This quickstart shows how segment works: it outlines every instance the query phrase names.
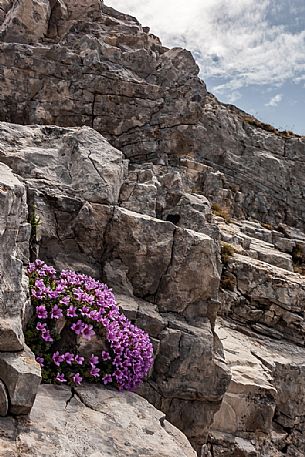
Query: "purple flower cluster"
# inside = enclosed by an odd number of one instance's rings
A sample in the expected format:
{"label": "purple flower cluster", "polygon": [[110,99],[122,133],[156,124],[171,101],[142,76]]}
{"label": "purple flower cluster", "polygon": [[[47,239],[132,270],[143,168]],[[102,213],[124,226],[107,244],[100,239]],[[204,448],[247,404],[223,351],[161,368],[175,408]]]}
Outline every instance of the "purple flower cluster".
{"label": "purple flower cluster", "polygon": [[[120,312],[112,292],[107,286],[88,276],[64,269],[58,277],[54,268],[47,265],[41,260],[37,260],[28,267],[32,300],[36,311],[33,319],[31,335],[29,343],[36,355],[36,359],[46,373],[53,373],[52,381],[77,385],[84,381],[99,381],[103,383],[115,385],[119,390],[131,390],[137,387],[148,373],[153,363],[153,349],[148,334],[134,325]],[[99,353],[87,358],[78,353],[80,341],[89,341],[97,335],[104,337],[104,344]],[[74,333],[77,342],[72,352],[60,351],[60,340],[62,328]],[[33,333],[41,342],[36,345]]]}

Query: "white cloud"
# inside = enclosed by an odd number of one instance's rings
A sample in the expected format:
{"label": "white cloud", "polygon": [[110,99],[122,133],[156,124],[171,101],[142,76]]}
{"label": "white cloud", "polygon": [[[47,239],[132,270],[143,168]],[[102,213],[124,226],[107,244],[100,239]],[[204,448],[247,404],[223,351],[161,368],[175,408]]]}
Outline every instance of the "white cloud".
{"label": "white cloud", "polygon": [[282,100],[283,96],[282,94],[278,94],[274,96],[269,100],[269,102],[265,104],[265,106],[276,107]]}
{"label": "white cloud", "polygon": [[238,91],[232,91],[234,92],[229,92],[226,97],[226,103],[234,104],[237,101],[242,97],[242,94]]}
{"label": "white cloud", "polygon": [[223,93],[253,84],[263,85],[267,84],[280,85],[288,80],[296,81],[305,74],[305,27],[294,27],[298,9],[302,7],[304,0],[294,0],[295,6],[290,14],[287,8],[287,0],[278,0],[276,9],[274,0],[187,0],[105,0],[107,4],[121,11],[129,13],[137,17],[143,25],[149,25],[154,33],[160,36],[166,46],[183,46],[194,52],[201,69],[201,75],[203,79],[207,77],[217,77],[228,82],[219,85],[215,90]]}

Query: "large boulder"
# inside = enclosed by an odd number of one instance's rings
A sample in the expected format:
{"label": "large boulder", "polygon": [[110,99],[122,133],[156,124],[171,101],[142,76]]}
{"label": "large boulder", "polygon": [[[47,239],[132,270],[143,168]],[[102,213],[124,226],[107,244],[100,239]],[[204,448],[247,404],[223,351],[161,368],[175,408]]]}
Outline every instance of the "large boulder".
{"label": "large boulder", "polygon": [[0,204],[1,208],[0,223],[0,247],[2,254],[0,258],[0,327],[1,331],[0,336],[0,351],[15,351],[22,350],[24,341],[22,327],[22,317],[26,305],[26,301],[24,293],[23,272],[22,260],[28,259],[29,251],[28,247],[30,236],[30,226],[27,221],[28,213],[26,199],[26,190],[24,185],[12,172],[6,165],[0,163]]}
{"label": "large boulder", "polygon": [[122,153],[114,148],[99,134],[92,129],[85,127],[77,129],[63,129],[55,127],[37,127],[13,126],[5,123],[1,125],[0,146],[0,161],[10,166],[14,172],[36,185],[39,189],[39,182],[48,183],[52,186],[57,185],[75,197],[79,196],[83,199],[95,203],[117,204],[120,190],[123,180],[124,166]]}
{"label": "large boulder", "polygon": [[6,387],[9,398],[9,413],[16,415],[21,415],[28,414],[32,407],[41,380],[39,364],[34,359],[33,354],[26,346],[24,351],[16,353],[0,353],[0,377]]}

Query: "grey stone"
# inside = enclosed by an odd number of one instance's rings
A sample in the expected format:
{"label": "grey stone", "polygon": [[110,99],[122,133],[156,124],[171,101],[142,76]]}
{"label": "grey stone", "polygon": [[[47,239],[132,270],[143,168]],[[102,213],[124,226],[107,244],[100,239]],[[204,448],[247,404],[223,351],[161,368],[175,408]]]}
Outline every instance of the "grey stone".
{"label": "grey stone", "polygon": [[18,255],[24,259],[28,259],[28,254],[29,232],[20,236],[24,226],[28,226],[27,219],[27,214],[26,191],[25,186],[13,174],[8,167],[0,162],[0,204],[1,208],[0,223],[0,244],[2,255],[0,258],[0,326],[1,330],[0,343],[0,351],[11,351],[22,350],[24,341],[21,321],[26,303],[24,296],[24,288],[28,286],[23,280],[23,276],[22,263]]}
{"label": "grey stone", "polygon": [[35,360],[33,355],[29,349],[26,346],[24,350],[18,353],[0,353],[0,378],[5,385],[9,396],[9,412],[14,415],[25,414],[29,413],[34,402],[37,391],[41,380],[40,371],[40,367]]}
{"label": "grey stone", "polygon": [[160,283],[156,299],[160,310],[163,312],[177,312],[185,315],[190,319],[199,319],[208,315],[207,307],[209,301],[217,298],[220,277],[219,272],[220,266],[218,256],[218,249],[214,241],[205,234],[183,229],[177,228],[175,229],[171,258],[167,270]]}
{"label": "grey stone", "polygon": [[9,402],[6,390],[6,388],[2,381],[0,379],[0,417],[4,417],[6,416],[8,412]]}
{"label": "grey stone", "polygon": [[[237,217],[255,218],[276,226],[281,223],[304,227],[303,194],[302,190],[304,139],[275,129],[234,107],[224,105],[206,90],[205,84],[198,77],[198,67],[190,53],[182,48],[167,49],[134,18],[116,11],[97,0],[88,0],[82,3],[69,1],[23,0],[14,5],[9,1],[4,1],[1,16],[2,27],[1,60],[3,71],[1,90],[2,103],[0,113],[1,120],[20,123],[56,124],[63,126],[90,126],[101,132],[134,163],[150,161],[161,164],[179,164],[188,159],[206,165],[206,169],[197,170],[201,184],[201,192],[211,200],[228,206]],[[140,209],[146,184],[135,186],[135,201]],[[149,211],[152,216],[154,208],[149,204]]]}
{"label": "grey stone", "polygon": [[[58,268],[72,268],[104,280],[122,295],[118,299],[131,320],[149,332],[153,340],[156,362],[149,378],[141,388],[141,394],[167,414],[167,418],[186,433],[198,450],[207,439],[211,422],[216,428],[201,452],[205,455],[246,456],[305,455],[303,368],[305,279],[292,271],[303,267],[296,264],[295,248],[304,250],[304,139],[267,126],[237,108],[223,104],[207,91],[204,83],[198,77],[198,67],[189,51],[178,48],[169,50],[134,18],[116,11],[98,0],[21,0],[17,2],[2,0],[0,10],[1,120],[22,124],[56,124],[52,127],[0,124],[0,161],[12,169],[0,165],[1,185],[7,190],[1,195],[0,246],[5,254],[0,259],[1,282],[0,289],[0,351],[21,351],[23,344],[22,325],[26,324],[30,310],[24,266],[28,261],[30,244],[32,258],[38,255]],[[18,353],[5,353],[0,359],[9,359],[24,399],[28,394]],[[0,438],[2,448],[13,455],[21,452],[6,428]],[[220,237],[224,243],[232,243],[234,252],[224,264],[221,284]],[[35,439],[24,432],[22,453],[35,452]],[[215,325],[218,312],[231,321],[225,332]],[[32,234],[28,223],[27,204],[32,217],[39,217],[41,221]],[[86,408],[73,398],[66,408]],[[16,407],[18,412],[30,411],[29,401]],[[88,453],[81,443],[75,452]],[[92,405],[95,392],[85,397]],[[162,431],[172,428],[164,419]],[[231,383],[228,366],[233,370]],[[180,447],[174,455],[183,455]]]}
{"label": "grey stone", "polygon": [[[70,457],[82,454],[93,457],[112,457],[117,455],[163,457],[179,456],[184,457],[195,457],[196,453],[182,433],[168,424],[163,427],[160,419],[165,415],[153,407],[147,401],[132,393],[122,393],[96,386],[77,388],[76,393],[71,400],[71,391],[67,387],[49,386],[40,386],[39,392],[30,416],[30,420],[17,419],[17,424],[11,424],[10,418],[0,419],[0,441],[1,445],[0,456],[2,449],[10,450],[13,457],[18,452],[31,457],[45,456],[52,457]],[[6,430],[12,430],[11,436]]]}
{"label": "grey stone", "polygon": [[49,0],[21,0],[18,2],[11,2],[10,8],[6,13],[5,18],[0,27],[0,35],[2,39],[8,42],[30,43],[34,43],[45,36],[48,30],[48,23],[51,13],[51,6]]}
{"label": "grey stone", "polygon": [[[148,216],[132,212],[123,208],[116,208],[108,231],[106,241],[107,247],[106,260],[110,255],[112,260],[116,259],[120,259],[123,265],[128,268],[126,275],[133,288],[134,294],[140,297],[154,296],[157,292],[162,275],[165,273],[170,262],[173,239],[174,228],[173,224],[155,219]],[[111,279],[106,277],[110,286],[114,285],[108,280]]]}
{"label": "grey stone", "polygon": [[72,191],[74,196],[78,196],[92,203],[102,203],[114,204],[118,202],[120,188],[123,181],[124,166],[121,152],[110,146],[104,138],[92,129],[85,127],[77,129],[61,129],[57,127],[15,127],[8,124],[1,124],[0,157],[1,161],[7,164],[19,175],[28,180],[34,180],[46,181],[61,186],[67,192]]}
{"label": "grey stone", "polygon": [[303,314],[305,287],[305,283],[304,279],[301,275],[287,271],[255,259],[237,254],[235,254],[228,266],[227,271],[231,273],[236,279],[236,289],[238,294],[229,313],[236,319],[242,322],[247,322],[251,325],[261,324],[260,331],[265,327],[265,334],[274,329],[278,334],[278,338],[285,338],[303,345],[304,343],[304,321]]}
{"label": "grey stone", "polygon": [[217,331],[224,346],[225,358],[232,371],[232,379],[219,411],[215,414],[211,432],[210,442],[214,455],[235,455],[238,439],[240,445],[246,437],[248,445],[244,442],[242,446],[255,450],[257,454],[246,453],[241,455],[265,455],[269,457],[287,455],[283,449],[287,449],[288,455],[297,455],[296,450],[302,454],[305,448],[303,439],[304,431],[304,366],[305,360],[303,348],[286,341],[275,341],[270,338],[260,336],[253,332],[247,334],[241,329],[229,322],[221,321],[217,327]]}

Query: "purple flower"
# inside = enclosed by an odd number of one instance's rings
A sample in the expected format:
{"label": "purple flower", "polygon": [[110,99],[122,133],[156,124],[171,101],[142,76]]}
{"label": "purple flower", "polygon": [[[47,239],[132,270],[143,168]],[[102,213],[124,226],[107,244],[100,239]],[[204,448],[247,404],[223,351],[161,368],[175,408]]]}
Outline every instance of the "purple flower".
{"label": "purple flower", "polygon": [[93,366],[94,366],[99,363],[99,358],[93,354],[92,354],[89,360],[89,361],[92,367]]}
{"label": "purple flower", "polygon": [[38,322],[36,326],[36,329],[43,332],[44,330],[45,332],[46,328],[47,324],[45,323]]}
{"label": "purple flower", "polygon": [[41,333],[41,337],[44,341],[48,342],[52,342],[54,341],[49,331],[50,330],[45,330]]}
{"label": "purple flower", "polygon": [[76,355],[74,359],[74,361],[80,365],[82,365],[84,361],[84,357],[80,356],[81,355]]}
{"label": "purple flower", "polygon": [[84,316],[88,316],[90,311],[90,308],[87,306],[83,306],[81,310],[81,314]]}
{"label": "purple flower", "polygon": [[[65,291],[65,285],[61,283],[60,283],[56,285],[56,290],[58,294],[59,294]],[[63,304],[67,304],[65,302],[67,298],[69,303],[70,298],[71,297],[67,296],[62,299],[63,300]]]}
{"label": "purple flower", "polygon": [[44,282],[43,279],[37,279],[35,282],[35,287],[40,290],[43,291],[45,291],[46,287]]}
{"label": "purple flower", "polygon": [[76,321],[78,322],[72,324],[71,328],[77,335],[81,335],[83,330],[84,326],[83,322],[80,320]]}
{"label": "purple flower", "polygon": [[64,360],[65,359],[63,355],[60,355],[58,351],[53,354],[52,359],[55,364],[55,365],[60,366],[60,365]]}
{"label": "purple flower", "polygon": [[102,380],[105,385],[112,382],[112,375],[108,374],[106,374],[102,379]]}
{"label": "purple flower", "polygon": [[[60,304],[67,305],[70,303],[70,297],[68,296],[66,296],[62,298],[59,302]],[[65,287],[63,286],[62,286],[63,288]],[[58,291],[58,288],[57,289]]]}
{"label": "purple flower", "polygon": [[44,367],[44,358],[40,357],[36,357],[36,361],[40,364],[41,367]]}
{"label": "purple flower", "polygon": [[102,355],[102,360],[105,361],[110,360],[111,357],[110,356],[109,352],[105,351],[102,351],[101,357]]}
{"label": "purple flower", "polygon": [[55,290],[55,291],[49,289],[46,291],[48,296],[50,299],[54,299],[58,297],[59,293]]}
{"label": "purple flower", "polygon": [[67,314],[68,317],[76,317],[77,315],[76,311],[76,307],[71,305],[70,307],[69,305],[69,307],[66,314]]}
{"label": "purple flower", "polygon": [[60,373],[58,373],[55,380],[61,383],[64,383],[68,381],[65,379],[64,374]]}
{"label": "purple flower", "polygon": [[57,306],[59,305],[54,305],[54,307],[52,309],[51,314],[51,318],[54,319],[58,319],[62,317],[63,315],[62,310]]}
{"label": "purple flower", "polygon": [[95,334],[95,330],[94,332],[93,327],[92,325],[84,324],[83,330],[82,331],[82,335],[85,339],[90,340]]}
{"label": "purple flower", "polygon": [[82,289],[80,288],[74,290],[74,295],[76,299],[80,302],[84,301],[83,300],[84,293]]}
{"label": "purple flower", "polygon": [[92,367],[90,371],[90,375],[94,377],[99,377],[100,375],[100,369],[95,367]]}
{"label": "purple flower", "polygon": [[94,321],[98,321],[100,318],[100,312],[96,310],[91,310],[93,311],[90,311],[89,315],[88,315],[90,319],[92,319]]}
{"label": "purple flower", "polygon": [[73,382],[77,385],[80,385],[83,379],[80,375],[81,374],[77,373],[73,375],[72,378]]}
{"label": "purple flower", "polygon": [[67,364],[71,365],[74,360],[74,354],[67,352],[66,352],[63,357],[64,357],[64,359]]}
{"label": "purple flower", "polygon": [[41,306],[36,306],[36,313],[38,318],[41,319],[47,319],[48,317],[48,313],[45,306],[43,305],[39,305]]}

